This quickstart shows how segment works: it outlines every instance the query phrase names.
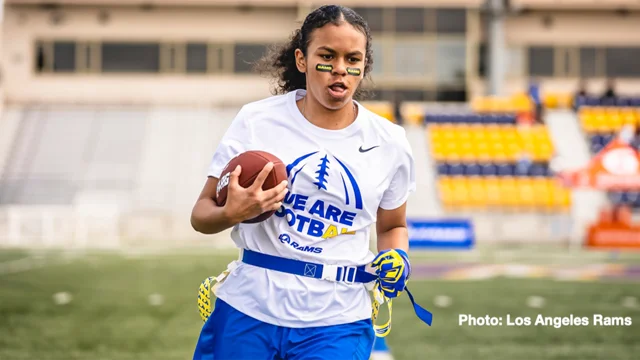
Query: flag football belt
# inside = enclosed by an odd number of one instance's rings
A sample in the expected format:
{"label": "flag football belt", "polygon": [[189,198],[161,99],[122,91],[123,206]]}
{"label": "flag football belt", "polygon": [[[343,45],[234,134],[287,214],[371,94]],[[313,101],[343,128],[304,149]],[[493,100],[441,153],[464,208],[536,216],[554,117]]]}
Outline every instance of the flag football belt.
{"label": "flag football belt", "polygon": [[[307,277],[335,282],[342,282],[350,284],[359,283],[373,285],[372,321],[376,336],[381,337],[385,337],[391,331],[392,303],[392,299],[386,297],[378,285],[379,279],[377,275],[366,271],[367,265],[355,266],[349,266],[327,265],[280,257],[266,254],[244,249],[241,255],[241,261],[247,264],[276,271]],[[405,289],[412,303],[415,313],[421,320],[429,325],[432,323],[432,313],[416,304],[413,296],[405,286]],[[379,314],[380,308],[386,301],[387,305],[389,318],[387,322],[381,325],[375,324]]]}

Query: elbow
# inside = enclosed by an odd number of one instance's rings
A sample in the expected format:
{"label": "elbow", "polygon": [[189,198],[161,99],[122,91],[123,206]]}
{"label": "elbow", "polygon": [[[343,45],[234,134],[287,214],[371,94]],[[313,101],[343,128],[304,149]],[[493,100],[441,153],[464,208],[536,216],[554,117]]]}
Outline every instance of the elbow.
{"label": "elbow", "polygon": [[196,232],[201,233],[206,235],[210,235],[215,233],[215,231],[206,225],[206,222],[201,219],[195,212],[191,214],[190,222],[192,227]]}

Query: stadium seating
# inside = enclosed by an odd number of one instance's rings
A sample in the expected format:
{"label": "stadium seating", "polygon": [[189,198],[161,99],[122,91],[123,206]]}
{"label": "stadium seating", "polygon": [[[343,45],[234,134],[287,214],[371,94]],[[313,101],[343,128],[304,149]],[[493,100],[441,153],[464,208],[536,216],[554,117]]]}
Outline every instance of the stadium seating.
{"label": "stadium seating", "polygon": [[[511,125],[502,126],[498,125],[474,125],[460,124],[454,125],[446,124],[429,126],[429,133],[433,156],[435,160],[440,162],[461,161],[506,162],[517,162],[525,153],[531,161],[549,161],[553,154],[553,147],[546,127],[539,125],[528,127],[518,127]],[[462,121],[465,117],[461,117],[455,121]],[[470,119],[474,120],[478,116],[471,116]]]}
{"label": "stadium seating", "polygon": [[500,114],[509,113],[530,112],[533,108],[533,104],[527,95],[523,93],[524,94],[517,94],[511,97],[493,97],[495,96],[479,97],[475,98],[471,103],[471,107],[475,113],[486,114]]}
{"label": "stadium seating", "polygon": [[640,107],[602,107],[584,106],[579,109],[578,114],[581,125],[587,134],[611,134],[620,131],[623,127],[628,125],[636,127],[640,124]]}
{"label": "stadium seating", "polygon": [[460,208],[471,209],[475,208],[484,209],[498,208],[516,210],[557,211],[561,209],[566,209],[571,205],[570,191],[561,187],[553,178],[546,177],[478,176],[474,177],[468,176],[441,176],[438,181],[438,189],[443,207],[451,209]]}
{"label": "stadium seating", "polygon": [[[576,101],[578,119],[587,139],[591,153],[595,154],[602,150],[623,128],[628,127],[635,129],[640,127],[640,98],[625,97],[613,99],[604,99],[592,97],[578,97]],[[615,191],[606,193],[611,204],[626,205],[634,209],[640,208],[640,194],[636,192],[624,192]]]}
{"label": "stadium seating", "polygon": [[554,179],[548,165],[554,153],[554,148],[546,125],[517,126],[514,114],[472,114],[426,114],[425,120],[431,153],[436,163],[438,192],[442,206],[449,210],[515,210],[543,212],[556,212],[568,210],[571,204],[570,190],[563,187]]}
{"label": "stadium seating", "polygon": [[385,101],[365,101],[361,103],[361,104],[370,111],[380,116],[385,118],[390,121],[396,123],[394,112],[394,106],[391,102]]}

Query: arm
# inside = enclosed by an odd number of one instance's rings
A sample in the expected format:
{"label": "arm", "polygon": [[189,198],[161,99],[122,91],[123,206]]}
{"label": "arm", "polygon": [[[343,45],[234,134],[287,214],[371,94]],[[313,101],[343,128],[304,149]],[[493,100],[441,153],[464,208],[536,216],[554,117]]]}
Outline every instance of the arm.
{"label": "arm", "polygon": [[390,249],[401,249],[408,253],[408,233],[406,221],[406,203],[397,208],[392,210],[386,210],[382,208],[378,208],[377,217],[376,231],[377,233],[377,248],[378,252]]}
{"label": "arm", "polygon": [[224,206],[218,206],[215,201],[218,179],[210,175],[192,211],[191,224],[196,231],[206,234],[215,234],[231,227],[245,220],[250,219],[265,212],[278,210],[282,205],[282,201],[287,191],[287,183],[286,179],[273,188],[266,190],[261,190],[265,180],[273,168],[273,164],[268,162],[257,176],[252,184],[246,188],[239,185],[238,180],[241,173],[241,167],[237,166],[231,173],[229,179],[227,200]]}
{"label": "arm", "polygon": [[214,201],[216,194],[216,187],[218,183],[218,179],[214,177],[208,177],[203,189],[192,211],[191,218],[191,224],[195,231],[205,234],[214,234],[225,230],[235,225],[235,224],[226,214],[223,207],[218,206]]}

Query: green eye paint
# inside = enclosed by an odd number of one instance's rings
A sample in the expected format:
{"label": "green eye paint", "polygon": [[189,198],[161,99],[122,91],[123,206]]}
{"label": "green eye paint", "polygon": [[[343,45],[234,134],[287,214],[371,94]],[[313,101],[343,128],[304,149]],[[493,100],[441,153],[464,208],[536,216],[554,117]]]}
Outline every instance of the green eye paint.
{"label": "green eye paint", "polygon": [[357,68],[346,68],[347,73],[350,75],[356,76],[360,76],[361,72],[361,69]]}
{"label": "green eye paint", "polygon": [[316,66],[316,70],[318,71],[325,72],[330,72],[333,70],[333,66],[332,65],[319,64]]}

